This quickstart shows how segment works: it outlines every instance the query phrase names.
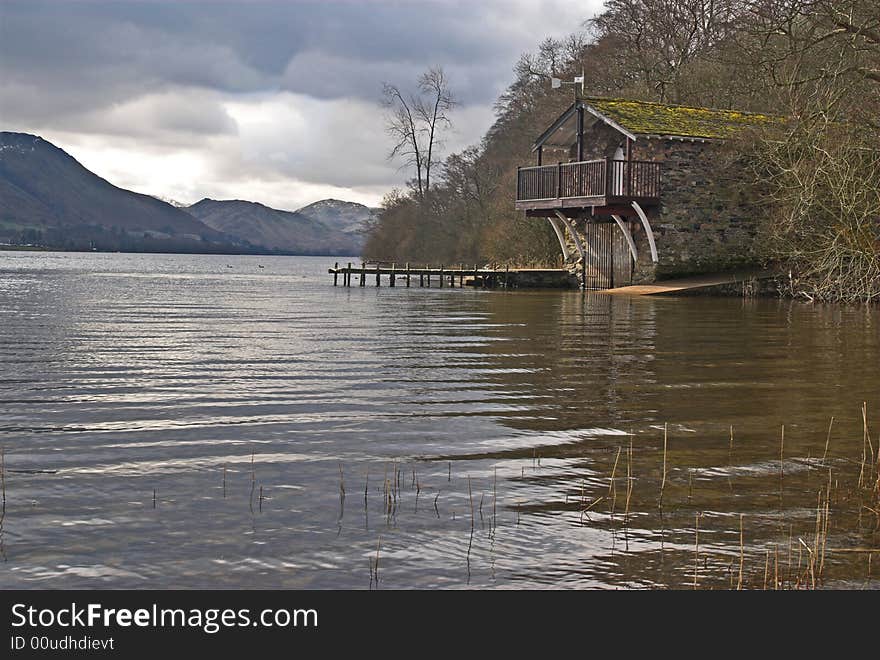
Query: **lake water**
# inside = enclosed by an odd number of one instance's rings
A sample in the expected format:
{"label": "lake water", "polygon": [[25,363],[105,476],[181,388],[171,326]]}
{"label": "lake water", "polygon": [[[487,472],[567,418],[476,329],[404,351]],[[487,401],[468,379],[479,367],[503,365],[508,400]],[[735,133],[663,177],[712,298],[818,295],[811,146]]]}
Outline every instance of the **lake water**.
{"label": "lake water", "polygon": [[[629,298],[565,291],[332,287],[329,258],[0,252],[0,437],[6,464],[0,588],[467,588],[729,587],[739,568],[741,519],[746,586],[762,588],[769,570],[799,572],[815,524],[817,493],[830,478],[850,481],[864,451],[862,404],[866,401],[873,451],[880,404],[880,335],[876,310],[811,305],[790,301],[700,297]],[[832,505],[824,586],[878,587],[867,554],[832,551],[879,546],[874,516],[849,502],[842,486]],[[664,423],[669,430],[663,508],[657,499],[662,478]]]}

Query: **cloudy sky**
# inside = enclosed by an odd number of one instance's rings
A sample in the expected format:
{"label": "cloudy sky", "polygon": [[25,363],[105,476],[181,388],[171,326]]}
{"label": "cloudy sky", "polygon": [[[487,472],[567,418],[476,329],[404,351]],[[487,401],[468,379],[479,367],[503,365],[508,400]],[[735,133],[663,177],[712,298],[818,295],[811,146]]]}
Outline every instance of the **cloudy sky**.
{"label": "cloudy sky", "polygon": [[492,103],[512,80],[512,68],[521,53],[532,49],[546,36],[562,37],[574,31],[601,6],[601,0],[191,0],[0,0],[0,129],[39,134],[69,152],[85,166],[119,186],[191,204],[204,197],[248,199],[291,210],[319,199],[333,197],[374,205],[388,189],[402,185],[407,175],[386,159],[389,146],[378,101],[384,81],[408,88],[428,66],[443,65],[460,102],[447,149],[456,150],[478,141],[493,120]]}

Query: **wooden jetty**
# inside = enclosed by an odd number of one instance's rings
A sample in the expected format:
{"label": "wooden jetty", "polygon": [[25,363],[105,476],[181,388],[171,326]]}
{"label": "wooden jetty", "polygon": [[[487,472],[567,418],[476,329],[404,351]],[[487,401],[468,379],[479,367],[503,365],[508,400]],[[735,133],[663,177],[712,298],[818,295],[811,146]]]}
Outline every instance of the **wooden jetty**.
{"label": "wooden jetty", "polygon": [[349,263],[341,267],[338,262],[327,272],[333,276],[333,286],[364,287],[369,283],[377,287],[382,285],[384,276],[387,286],[452,288],[469,286],[481,288],[568,288],[572,287],[571,274],[565,269],[490,268],[473,265],[412,267],[408,264],[362,264],[358,266]]}

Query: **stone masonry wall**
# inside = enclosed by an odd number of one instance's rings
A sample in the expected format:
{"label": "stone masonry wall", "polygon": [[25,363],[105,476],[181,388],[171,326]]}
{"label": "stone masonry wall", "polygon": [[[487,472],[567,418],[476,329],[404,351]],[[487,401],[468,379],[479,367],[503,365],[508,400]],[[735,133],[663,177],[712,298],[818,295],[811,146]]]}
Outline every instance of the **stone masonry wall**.
{"label": "stone masonry wall", "polygon": [[[738,182],[721,171],[720,143],[639,137],[632,145],[632,159],[662,163],[660,206],[644,207],[654,234],[659,261],[656,265],[652,262],[647,235],[635,212],[631,210],[624,219],[628,222],[639,256],[634,270],[633,283],[644,283],[692,274],[727,271],[750,266],[757,262],[754,254],[755,222],[732,193]],[[584,160],[611,158],[619,145],[625,150],[626,137],[603,122],[597,121],[585,127]],[[543,161],[549,165],[557,160],[570,161],[576,159],[576,146],[567,153],[557,150],[548,150]],[[566,233],[571,255],[568,267],[574,270],[580,261],[570,236]],[[583,224],[594,221],[587,209],[586,218],[574,219],[583,240]]]}
{"label": "stone masonry wall", "polygon": [[[753,265],[756,261],[754,246],[757,225],[746,209],[737,203],[732,188],[737,185],[736,178],[724,173],[720,163],[720,144],[666,139],[650,139],[641,137],[633,145],[632,154],[633,160],[644,160],[662,163],[661,180],[661,203],[659,207],[646,209],[655,237],[659,259],[654,276],[660,279],[691,274],[728,271]],[[645,266],[640,263],[638,270],[640,275]]]}

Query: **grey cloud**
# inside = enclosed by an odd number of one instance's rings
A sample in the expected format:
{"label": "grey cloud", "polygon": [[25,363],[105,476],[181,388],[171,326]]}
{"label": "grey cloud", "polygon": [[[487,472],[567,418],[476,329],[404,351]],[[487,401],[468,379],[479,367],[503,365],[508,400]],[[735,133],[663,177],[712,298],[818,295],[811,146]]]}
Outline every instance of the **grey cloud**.
{"label": "grey cloud", "polygon": [[[496,3],[454,1],[320,2],[217,3],[199,2],[21,2],[14,0],[3,4],[0,26],[1,77],[32,81],[35,85],[55,87],[77,97],[77,90],[88,89],[95,102],[114,101],[126,96],[134,84],[151,90],[165,85],[196,86],[230,92],[267,91],[281,86],[291,91],[323,97],[342,92],[373,101],[383,79],[404,80],[428,66],[439,63],[451,69],[477,67],[492,71],[497,81],[499,71],[508,72],[518,52],[532,44],[522,43],[519,24],[491,21]],[[320,77],[320,71],[292,71],[291,64],[308,63],[317,57],[349,64],[333,68],[334,86]],[[491,102],[497,90],[482,83],[465,86],[458,92],[466,102]],[[377,80],[363,74],[362,65],[384,74]],[[531,38],[536,41],[544,35],[537,31]]]}
{"label": "grey cloud", "polygon": [[[450,139],[449,151],[464,146],[489,125],[491,104],[510,79],[518,53],[533,47],[551,30],[560,35],[575,29],[600,0],[576,3],[559,0],[295,0],[287,1],[113,0],[0,0],[0,120],[5,128],[107,137],[105,143],[131,144],[134,149],[173,153],[176,149],[199,151],[217,170],[219,182],[261,178],[271,181],[291,180],[375,190],[401,183],[405,175],[384,159],[388,146],[377,103],[384,80],[409,87],[428,66],[443,65],[463,106],[458,110],[460,135]],[[308,130],[289,127],[284,113],[267,119],[262,132],[238,125],[226,110],[230,103],[257,103],[259,98],[297,104]]]}

